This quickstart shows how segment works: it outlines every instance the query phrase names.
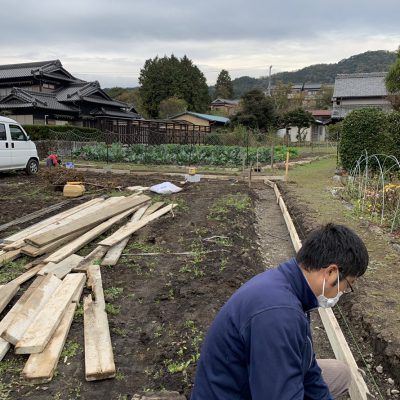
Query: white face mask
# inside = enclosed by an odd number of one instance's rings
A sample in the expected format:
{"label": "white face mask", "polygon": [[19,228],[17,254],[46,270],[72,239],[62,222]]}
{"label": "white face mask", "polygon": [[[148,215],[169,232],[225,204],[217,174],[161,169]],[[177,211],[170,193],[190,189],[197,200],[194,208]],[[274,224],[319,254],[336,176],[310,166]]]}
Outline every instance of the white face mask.
{"label": "white face mask", "polygon": [[325,308],[330,308],[336,305],[339,300],[339,299],[343,293],[339,290],[339,273],[338,275],[338,281],[337,283],[338,287],[338,291],[337,295],[333,298],[328,298],[324,295],[325,283],[325,279],[324,277],[322,294],[317,297],[318,303],[320,307]]}

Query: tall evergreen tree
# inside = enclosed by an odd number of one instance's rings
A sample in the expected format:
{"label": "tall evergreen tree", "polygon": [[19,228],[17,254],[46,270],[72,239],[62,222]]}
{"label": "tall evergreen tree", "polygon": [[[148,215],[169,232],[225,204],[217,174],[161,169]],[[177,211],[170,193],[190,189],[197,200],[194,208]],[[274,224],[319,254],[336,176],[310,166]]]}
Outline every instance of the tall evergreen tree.
{"label": "tall evergreen tree", "polygon": [[217,81],[215,87],[215,98],[233,99],[233,86],[231,78],[228,71],[223,69],[222,69],[218,76]]}
{"label": "tall evergreen tree", "polygon": [[400,111],[400,46],[397,52],[397,58],[395,62],[391,65],[387,74],[385,80],[386,87],[389,93],[389,100],[391,101],[392,105],[395,110]]}
{"label": "tall evergreen tree", "polygon": [[185,56],[180,60],[172,54],[171,57],[164,56],[163,58],[156,57],[153,59],[146,60],[144,67],[140,70],[139,82],[141,86],[139,90],[144,107],[150,118],[157,118],[159,114],[159,107],[161,102],[166,99],[173,97],[183,99],[187,104],[188,110],[200,112],[206,111],[210,102],[206,80],[202,72],[194,65],[190,59]]}
{"label": "tall evergreen tree", "polygon": [[242,111],[239,112],[231,118],[231,123],[235,125],[239,124],[264,131],[267,131],[275,126],[277,120],[273,100],[265,95],[262,91],[255,89],[242,96]]}

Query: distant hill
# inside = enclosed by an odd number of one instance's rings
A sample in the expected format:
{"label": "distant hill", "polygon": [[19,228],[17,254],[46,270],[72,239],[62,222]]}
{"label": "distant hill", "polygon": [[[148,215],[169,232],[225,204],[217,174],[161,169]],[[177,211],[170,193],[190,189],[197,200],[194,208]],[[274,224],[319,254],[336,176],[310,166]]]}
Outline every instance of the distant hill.
{"label": "distant hill", "polygon": [[[378,51],[370,51],[356,55],[332,64],[315,64],[293,72],[283,72],[272,74],[272,86],[280,81],[284,83],[310,83],[333,84],[337,74],[347,73],[368,72],[378,72],[387,71],[390,64],[394,62],[396,58],[396,53],[387,51],[380,50]],[[234,89],[234,97],[239,98],[245,93],[255,88],[266,90],[268,86],[268,77],[255,78],[247,76],[243,76],[232,80]],[[118,100],[132,104],[141,110],[140,101],[138,94],[138,88],[120,88],[115,88],[104,89],[112,97]],[[209,90],[211,97],[214,92],[214,87],[210,85]]]}
{"label": "distant hill", "polygon": [[[380,72],[388,70],[388,66],[394,62],[396,58],[396,53],[387,51],[380,50],[378,51],[370,51],[356,55],[332,64],[315,64],[293,72],[282,72],[271,75],[273,85],[280,81],[284,83],[312,83],[333,84],[336,74],[364,72]],[[234,89],[235,98],[238,98],[248,91],[257,88],[264,90],[268,87],[268,77],[254,78],[246,76],[232,80]]]}

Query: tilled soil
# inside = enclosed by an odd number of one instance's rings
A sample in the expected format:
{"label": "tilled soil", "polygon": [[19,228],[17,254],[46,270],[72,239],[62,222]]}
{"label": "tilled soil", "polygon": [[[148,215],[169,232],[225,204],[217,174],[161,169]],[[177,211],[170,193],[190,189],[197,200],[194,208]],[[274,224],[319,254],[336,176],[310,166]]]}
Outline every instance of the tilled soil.
{"label": "tilled soil", "polygon": [[[392,255],[384,252],[381,248],[386,239],[382,236],[374,235],[375,226],[360,226],[357,232],[365,242],[370,254],[370,264],[366,276],[360,278],[353,294],[343,297],[337,306],[333,309],[359,368],[364,372],[366,382],[371,393],[378,399],[396,399],[400,397],[400,338],[399,333],[400,321],[392,317],[398,309],[398,302],[391,300],[393,298],[399,298],[398,282],[398,263],[392,261]],[[318,212],[313,209],[313,205],[307,203],[297,195],[295,184],[290,182],[285,184],[279,184],[281,192],[294,222],[301,240],[305,237],[307,233],[318,226]],[[352,223],[352,221],[342,221],[340,218],[338,223]]]}
{"label": "tilled soil", "polygon": [[[286,227],[272,190],[261,184],[254,184],[252,190],[245,184],[233,179],[229,181],[204,181],[185,185],[183,192],[165,198],[179,204],[172,215],[164,216],[137,232],[128,243],[123,256],[115,267],[101,267],[117,373],[116,379],[96,382],[86,382],[84,377],[83,320],[81,307],[76,313],[66,345],[53,380],[45,384],[34,384],[21,381],[19,372],[27,359],[23,356],[16,357],[10,352],[0,366],[0,399],[105,399],[128,400],[136,395],[162,390],[175,391],[189,397],[194,378],[196,362],[204,336],[217,311],[240,285],[258,273],[292,257],[294,253]],[[0,177],[0,222],[5,223],[23,215],[63,200],[60,192],[55,192],[42,176],[28,177],[22,174],[6,174]],[[146,186],[164,181],[163,177],[156,174],[146,176],[97,174],[86,173],[87,180],[110,186],[109,190],[98,190],[94,195],[117,192],[113,187],[140,185]],[[317,313],[313,317],[315,349],[318,357],[332,357],[332,353]],[[1,234],[2,238],[24,226],[21,224]],[[93,248],[92,244],[80,252],[85,255]],[[176,254],[190,251],[191,255]],[[156,202],[161,196],[152,196]],[[161,253],[146,256],[145,253]],[[179,180],[175,178],[174,183],[179,185]]]}
{"label": "tilled soil", "polygon": [[[165,389],[189,396],[194,378],[195,368],[204,334],[217,311],[238,287],[263,269],[258,249],[253,208],[257,196],[244,184],[236,181],[202,182],[185,186],[182,192],[168,197],[168,201],[176,201],[179,205],[172,214],[163,217],[142,229],[130,240],[123,256],[115,267],[102,267],[102,275],[117,372],[116,379],[97,382],[86,382],[84,377],[83,320],[81,308],[76,314],[63,355],[60,360],[54,380],[46,384],[39,385],[22,382],[18,374],[27,358],[9,353],[2,364],[1,383],[11,399],[129,399],[136,394]],[[1,222],[7,222],[22,215],[14,199],[22,199],[25,213],[30,201],[38,209],[62,200],[61,194],[48,189],[41,176],[26,178],[23,174],[1,176]],[[147,185],[164,181],[160,176],[137,177],[129,176],[112,176],[113,186]],[[46,197],[25,196],[27,188],[35,188],[36,193],[46,193]],[[87,174],[100,182],[109,176]],[[137,253],[161,253],[156,255],[144,256]],[[15,227],[1,236],[3,237],[20,227]],[[183,252],[190,252],[190,255],[175,255]],[[154,200],[159,200],[159,196],[154,196]]]}

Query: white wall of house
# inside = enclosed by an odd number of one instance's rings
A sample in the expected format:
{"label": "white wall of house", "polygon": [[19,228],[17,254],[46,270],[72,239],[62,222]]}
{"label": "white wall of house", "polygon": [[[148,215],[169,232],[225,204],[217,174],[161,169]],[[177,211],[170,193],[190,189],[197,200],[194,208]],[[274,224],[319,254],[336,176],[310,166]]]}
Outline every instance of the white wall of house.
{"label": "white wall of house", "polygon": [[10,115],[6,116],[8,117],[15,120],[19,123],[23,125],[26,124],[33,124],[33,115]]}
{"label": "white wall of house", "polygon": [[[305,142],[311,142],[311,140],[314,142],[320,142],[325,141],[327,136],[326,127],[325,125],[319,125],[315,124],[310,127],[305,129],[305,131],[302,131],[304,136],[304,132],[306,132],[305,137]],[[296,126],[292,126],[289,132],[290,138],[290,142],[294,143],[298,141],[297,136],[298,132],[298,128]],[[281,138],[286,138],[286,129],[284,128],[277,131],[277,136]]]}
{"label": "white wall of house", "polygon": [[369,106],[373,106],[375,105],[379,107],[380,106],[390,106],[391,104],[387,99],[369,98],[362,98],[356,99],[358,98],[353,98],[351,99],[341,99],[340,101],[340,105],[356,105],[365,106],[363,105]]}

